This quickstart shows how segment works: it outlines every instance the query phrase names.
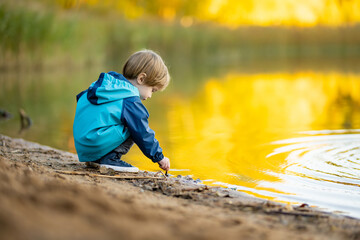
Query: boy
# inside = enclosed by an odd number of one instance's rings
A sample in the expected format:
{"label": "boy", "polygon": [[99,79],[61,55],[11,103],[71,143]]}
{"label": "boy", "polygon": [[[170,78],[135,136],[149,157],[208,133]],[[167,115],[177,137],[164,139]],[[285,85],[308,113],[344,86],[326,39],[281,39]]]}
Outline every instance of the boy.
{"label": "boy", "polygon": [[129,57],[123,68],[123,75],[115,72],[101,73],[99,79],[90,85],[88,89],[77,95],[77,105],[73,128],[73,132],[75,145],[80,162],[86,162],[90,165],[98,165],[113,169],[122,172],[138,172],[139,169],[121,160],[121,156],[127,153],[135,141],[144,154],[154,162],[159,164],[160,168],[167,171],[170,169],[170,162],[168,158],[164,156],[158,142],[155,138],[155,133],[148,125],[148,119],[149,115],[141,100],[145,100],[151,97],[153,93],[166,88],[170,81],[170,77],[166,66],[160,56],[151,50],[144,50],[135,53]]}

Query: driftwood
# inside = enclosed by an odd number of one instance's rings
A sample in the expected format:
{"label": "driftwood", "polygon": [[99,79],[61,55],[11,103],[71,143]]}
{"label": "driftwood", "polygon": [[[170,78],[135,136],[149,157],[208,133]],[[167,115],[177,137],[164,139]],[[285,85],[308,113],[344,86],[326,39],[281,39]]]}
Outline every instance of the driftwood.
{"label": "driftwood", "polygon": [[13,117],[11,113],[8,112],[4,109],[0,109],[0,120],[2,119],[6,120],[11,118]]}
{"label": "driftwood", "polygon": [[23,109],[19,109],[20,119],[21,126],[20,127],[19,133],[21,133],[25,130],[29,128],[32,124],[32,120],[31,119],[26,113]]}
{"label": "driftwood", "polygon": [[163,177],[159,177],[143,176],[126,176],[116,175],[112,176],[108,175],[103,175],[91,173],[86,172],[70,171],[64,171],[56,170],[58,171],[54,171],[57,173],[71,175],[84,175],[92,177],[113,178],[111,179],[164,179]]}

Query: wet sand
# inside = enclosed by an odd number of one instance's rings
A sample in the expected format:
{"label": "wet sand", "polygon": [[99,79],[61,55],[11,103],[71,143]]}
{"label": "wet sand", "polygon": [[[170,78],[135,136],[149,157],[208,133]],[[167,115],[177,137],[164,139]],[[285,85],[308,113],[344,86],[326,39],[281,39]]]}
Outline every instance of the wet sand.
{"label": "wet sand", "polygon": [[222,188],[209,187],[195,181],[188,177],[174,177],[166,178],[162,173],[142,172],[138,174],[121,174],[88,167],[77,161],[76,155],[20,139],[15,139],[0,135],[0,239],[262,239],[360,239],[360,220],[331,213],[326,213],[310,207],[305,204],[294,206],[277,203],[252,197],[242,193]]}

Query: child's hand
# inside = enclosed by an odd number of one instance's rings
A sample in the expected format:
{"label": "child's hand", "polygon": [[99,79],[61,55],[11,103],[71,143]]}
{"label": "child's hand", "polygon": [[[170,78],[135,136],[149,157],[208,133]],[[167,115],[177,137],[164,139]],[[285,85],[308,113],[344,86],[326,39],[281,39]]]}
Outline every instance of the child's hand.
{"label": "child's hand", "polygon": [[165,157],[160,161],[158,163],[160,168],[166,171],[168,171],[170,168],[170,160],[166,157]]}

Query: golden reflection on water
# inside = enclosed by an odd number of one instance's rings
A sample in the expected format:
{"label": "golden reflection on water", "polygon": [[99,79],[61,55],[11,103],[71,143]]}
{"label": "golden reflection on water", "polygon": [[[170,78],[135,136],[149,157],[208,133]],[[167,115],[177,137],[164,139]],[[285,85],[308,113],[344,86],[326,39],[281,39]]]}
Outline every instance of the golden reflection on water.
{"label": "golden reflection on water", "polygon": [[[245,188],[260,189],[259,182],[277,182],[282,180],[275,173],[283,174],[287,163],[284,156],[267,159],[266,156],[276,148],[269,142],[286,138],[296,137],[300,131],[352,128],[360,125],[359,119],[360,115],[359,111],[354,110],[360,106],[360,76],[354,74],[301,72],[295,74],[285,73],[249,75],[230,74],[221,79],[210,79],[201,87],[196,95],[190,98],[174,97],[167,96],[168,106],[160,112],[168,119],[163,125],[155,124],[155,130],[167,135],[158,137],[165,152],[171,159],[172,169],[191,169],[191,171],[180,173],[230,184],[241,185]],[[142,157],[138,150],[129,155],[141,169],[154,169],[147,160]],[[271,192],[282,192],[274,188]],[[170,172],[176,176],[178,172]],[[160,141],[167,137],[167,141]]]}
{"label": "golden reflection on water", "polygon": [[[264,74],[229,74],[222,77],[196,82],[192,78],[180,85],[181,79],[174,78],[173,86],[161,93],[154,94],[153,98],[145,103],[150,113],[150,126],[154,129],[166,156],[171,159],[172,170],[170,174],[192,175],[203,180],[210,180],[203,183],[233,187],[256,196],[288,202],[303,202],[349,212],[360,218],[360,207],[356,207],[360,199],[358,188],[360,184],[360,90],[360,74],[333,72],[317,73],[313,72],[285,73],[280,72]],[[71,78],[59,74],[22,76],[2,75],[0,82],[5,87],[0,89],[0,101],[13,115],[20,108],[24,108],[32,118],[34,124],[28,131],[18,134],[19,119],[15,117],[6,121],[0,121],[0,133],[14,137],[21,137],[32,141],[75,152],[72,134],[72,124],[76,102],[74,96],[88,85],[89,79],[95,74],[90,72],[76,77],[79,81],[73,82]],[[123,159],[143,170],[160,170],[148,159],[135,147]],[[195,94],[187,91],[194,88]]]}

